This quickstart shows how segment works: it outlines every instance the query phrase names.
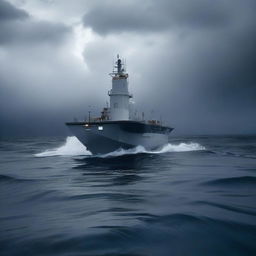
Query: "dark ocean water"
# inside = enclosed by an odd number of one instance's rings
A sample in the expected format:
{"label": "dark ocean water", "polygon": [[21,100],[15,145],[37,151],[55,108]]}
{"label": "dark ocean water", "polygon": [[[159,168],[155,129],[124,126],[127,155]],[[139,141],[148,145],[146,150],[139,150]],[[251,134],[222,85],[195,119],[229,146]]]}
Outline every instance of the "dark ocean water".
{"label": "dark ocean water", "polygon": [[29,138],[1,139],[0,147],[0,255],[128,255],[132,256],[147,255],[242,255],[256,255],[256,136],[207,136],[203,137],[173,137],[172,142],[159,152],[146,152],[141,148],[131,151],[123,151],[96,157],[90,156],[74,137],[62,138]]}

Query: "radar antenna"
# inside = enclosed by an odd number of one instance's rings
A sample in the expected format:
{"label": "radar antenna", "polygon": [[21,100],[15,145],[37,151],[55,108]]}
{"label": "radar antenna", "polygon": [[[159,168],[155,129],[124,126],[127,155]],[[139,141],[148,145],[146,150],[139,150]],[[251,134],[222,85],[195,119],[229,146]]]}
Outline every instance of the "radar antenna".
{"label": "radar antenna", "polygon": [[126,72],[126,61],[125,59],[121,59],[119,54],[117,54],[117,60],[113,66],[113,71],[109,75],[113,77],[123,77],[128,78],[128,74]]}

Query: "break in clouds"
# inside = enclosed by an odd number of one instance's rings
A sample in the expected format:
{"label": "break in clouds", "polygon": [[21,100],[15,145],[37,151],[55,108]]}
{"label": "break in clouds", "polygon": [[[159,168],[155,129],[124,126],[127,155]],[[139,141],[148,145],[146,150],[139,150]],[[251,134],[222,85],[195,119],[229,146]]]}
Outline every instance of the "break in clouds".
{"label": "break in clouds", "polygon": [[84,119],[89,109],[96,115],[106,103],[111,81],[108,74],[112,69],[112,62],[117,53],[126,59],[128,71],[130,75],[130,88],[139,111],[144,111],[147,118],[161,118],[168,124],[174,127],[177,134],[242,133],[256,133],[256,20],[255,16],[256,2],[252,0],[245,1],[169,0],[147,0],[140,4],[134,0],[120,1],[108,0],[104,1],[16,0],[0,0],[0,7],[0,135],[62,135],[67,133],[64,122],[75,118]]}

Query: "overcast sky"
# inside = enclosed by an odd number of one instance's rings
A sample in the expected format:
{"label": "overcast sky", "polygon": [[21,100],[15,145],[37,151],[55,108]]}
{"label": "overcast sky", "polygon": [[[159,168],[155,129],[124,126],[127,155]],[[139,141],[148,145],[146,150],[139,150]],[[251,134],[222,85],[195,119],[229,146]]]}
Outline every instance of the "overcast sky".
{"label": "overcast sky", "polygon": [[256,133],[256,0],[250,0],[125,0],[0,0],[0,135],[57,135],[67,134],[64,122],[75,118],[82,119],[86,116],[89,109],[97,116],[108,99],[107,92],[111,86],[111,80],[107,73],[112,72],[112,65],[117,53],[126,59],[130,90],[133,94],[139,112],[145,112],[146,118],[157,118],[161,116],[165,123],[175,128],[176,134],[203,134]]}

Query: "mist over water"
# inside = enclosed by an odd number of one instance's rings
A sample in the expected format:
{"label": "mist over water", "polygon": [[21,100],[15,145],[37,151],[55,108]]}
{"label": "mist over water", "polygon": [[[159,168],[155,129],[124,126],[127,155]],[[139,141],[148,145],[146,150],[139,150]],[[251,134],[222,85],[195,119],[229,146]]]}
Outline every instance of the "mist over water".
{"label": "mist over water", "polygon": [[56,137],[1,139],[0,144],[0,206],[0,255],[88,255],[92,256],[107,255],[130,255],[135,256],[158,255],[169,256],[190,255],[194,256],[201,255],[255,255],[256,225],[256,136],[194,136],[192,137],[172,137],[171,142],[158,151],[147,151],[141,147],[129,150],[120,150],[104,155],[93,156],[75,137]]}

